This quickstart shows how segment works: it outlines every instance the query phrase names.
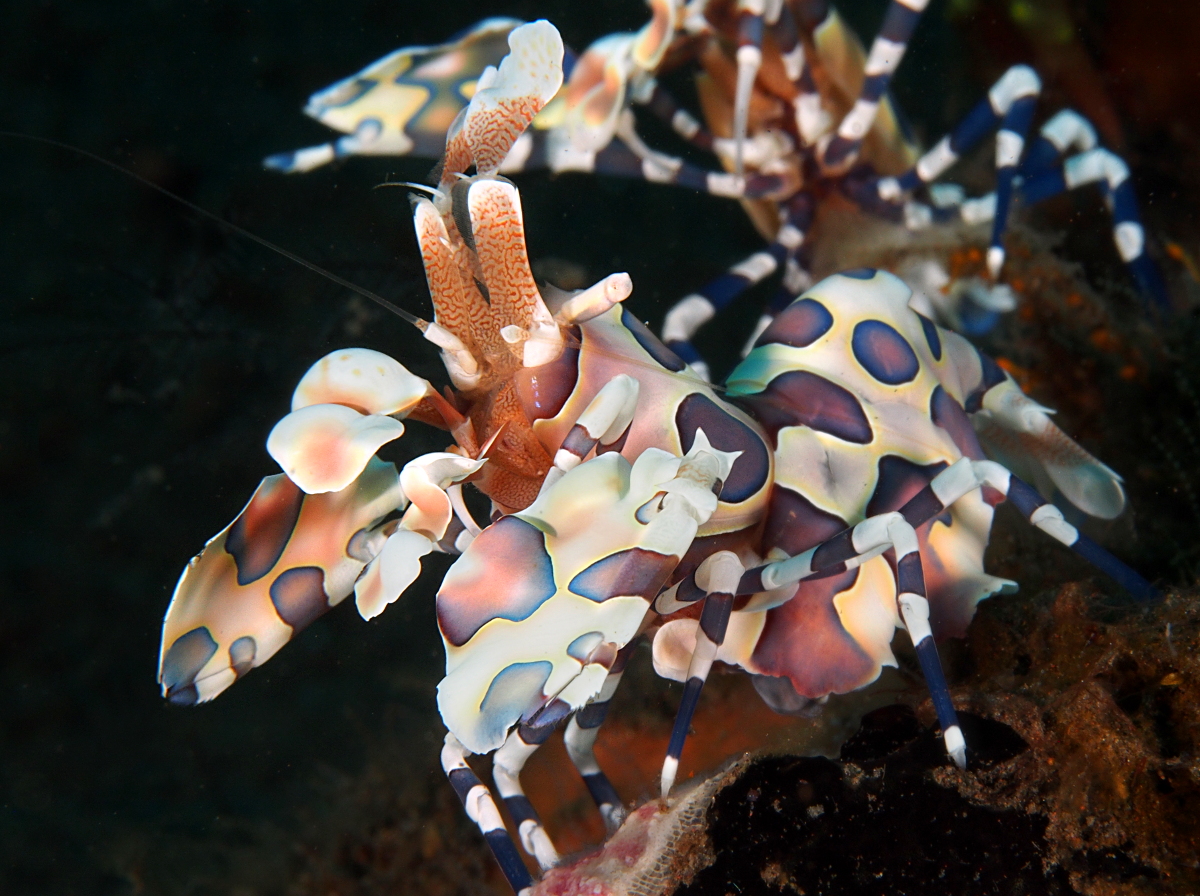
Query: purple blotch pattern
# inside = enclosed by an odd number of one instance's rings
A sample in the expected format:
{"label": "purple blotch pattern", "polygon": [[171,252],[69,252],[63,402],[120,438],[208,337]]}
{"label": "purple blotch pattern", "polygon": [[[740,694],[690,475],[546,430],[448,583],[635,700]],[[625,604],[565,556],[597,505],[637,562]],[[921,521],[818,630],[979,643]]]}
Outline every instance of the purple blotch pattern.
{"label": "purple blotch pattern", "polygon": [[727,503],[739,503],[753,496],[766,485],[771,466],[771,459],[767,446],[754,430],[724,410],[708,397],[700,393],[691,393],[682,400],[676,412],[676,426],[684,454],[691,450],[697,429],[703,429],[712,446],[724,452],[743,452],[734,462],[719,497]]}
{"label": "purple blotch pattern", "polygon": [[762,392],[741,398],[740,403],[747,407],[755,418],[774,436],[784,427],[802,425],[855,444],[869,444],[873,438],[872,429],[860,402],[850,391],[816,374],[806,371],[789,371],[774,378]]}
{"label": "purple blotch pattern", "polygon": [[195,703],[198,696],[194,685],[195,677],[217,651],[218,646],[207,627],[200,626],[178,637],[167,651],[162,662],[161,682],[165,689],[167,698],[170,702],[183,705]]}
{"label": "purple blotch pattern", "polygon": [[925,316],[918,313],[924,335],[929,348],[935,360],[941,361],[942,356],[942,347],[940,337],[937,326]]}
{"label": "purple blotch pattern", "polygon": [[978,440],[974,429],[964,410],[957,400],[939,384],[932,393],[930,404],[930,415],[935,424],[946,431],[961,454],[974,460],[984,460],[984,454]]}
{"label": "purple blotch pattern", "polygon": [[438,593],[436,602],[439,625],[444,636],[452,646],[462,646],[487,623],[498,618],[519,621],[525,619],[556,592],[552,562],[545,545],[545,536],[539,529],[517,516],[505,516],[483,530],[464,554],[449,570]]}
{"label": "purple blotch pattern", "polygon": [[480,704],[480,714],[503,724],[505,728],[539,708],[544,697],[542,689],[553,670],[553,665],[548,659],[532,662],[511,664],[499,672],[493,679]]}
{"label": "purple blotch pattern", "polygon": [[920,367],[916,354],[908,342],[895,328],[879,320],[865,320],[855,326],[851,341],[851,346],[854,356],[866,372],[879,382],[894,386],[912,381],[916,376]]}
{"label": "purple blotch pattern", "polygon": [[285,570],[272,582],[269,592],[271,600],[280,618],[297,632],[304,628],[330,608],[329,598],[324,589],[324,570],[312,565]]}
{"label": "purple blotch pattern", "polygon": [[575,576],[567,586],[571,592],[596,602],[602,602],[613,597],[631,595],[640,596],[649,601],[658,593],[667,577],[678,563],[678,557],[635,547],[617,552],[595,562]]}
{"label": "purple blotch pattern", "polygon": [[801,298],[792,303],[780,313],[764,331],[756,342],[755,347],[776,343],[798,348],[808,347],[832,328],[834,321],[833,316],[825,306],[811,298]]}
{"label": "purple blotch pattern", "polygon": [[255,639],[250,636],[241,636],[230,645],[229,650],[230,665],[234,672],[239,678],[248,672],[253,666],[257,648]]}
{"label": "purple blotch pattern", "polygon": [[[886,455],[879,460],[877,484],[866,509],[866,517],[897,510],[922,489],[940,472],[949,465],[943,460],[929,465],[920,465],[896,455]],[[950,511],[946,510],[934,519],[948,526],[951,522]]]}
{"label": "purple blotch pattern", "polygon": [[245,587],[260,579],[272,570],[285,549],[292,535],[303,505],[304,494],[285,474],[277,474],[263,479],[248,505],[231,525],[225,538],[225,550],[233,558],[237,571],[237,583]]}
{"label": "purple blotch pattern", "polygon": [[843,626],[833,603],[834,597],[854,586],[860,571],[856,568],[829,577],[802,581],[791,601],[768,611],[765,626],[752,655],[752,663],[756,673],[789,679],[798,695],[818,698],[830,693],[845,693],[864,686],[878,675],[877,664],[850,635]]}
{"label": "purple blotch pattern", "polygon": [[765,529],[766,549],[777,547],[793,556],[815,547],[847,528],[847,524],[842,518],[818,508],[802,495],[777,483],[773,486]]}

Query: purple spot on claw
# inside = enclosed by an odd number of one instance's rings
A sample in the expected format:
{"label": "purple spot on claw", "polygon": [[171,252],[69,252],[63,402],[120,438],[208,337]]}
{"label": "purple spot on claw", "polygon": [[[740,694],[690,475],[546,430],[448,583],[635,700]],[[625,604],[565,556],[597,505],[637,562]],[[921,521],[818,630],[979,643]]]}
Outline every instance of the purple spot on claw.
{"label": "purple spot on claw", "polygon": [[249,585],[269,573],[278,561],[291,537],[300,513],[305,494],[284,474],[277,474],[263,479],[250,501],[229,528],[225,540],[225,549],[233,558],[237,571],[238,585]]}
{"label": "purple spot on claw", "polygon": [[919,363],[915,353],[907,341],[896,329],[881,321],[869,320],[856,324],[850,344],[855,357],[865,370],[877,380],[888,385],[898,385],[914,380],[919,370]]}
{"label": "purple spot on claw", "polygon": [[740,401],[767,430],[774,434],[784,427],[802,425],[856,444],[869,444],[873,437],[872,429],[860,402],[850,391],[822,377],[807,371],[789,371],[774,378],[762,392],[746,396]]}
{"label": "purple spot on claw", "polygon": [[554,667],[551,662],[544,660],[532,662],[511,664],[498,673],[490,684],[479,708],[480,713],[498,727],[506,729],[527,713],[536,709],[545,697],[542,690]]}
{"label": "purple spot on claw", "polygon": [[743,452],[734,462],[719,496],[725,502],[738,503],[746,500],[758,492],[766,483],[770,467],[770,455],[761,437],[748,426],[701,393],[691,393],[682,400],[676,413],[676,425],[684,453],[691,451],[697,429],[703,429],[712,446],[726,452]]}
{"label": "purple spot on claw", "polygon": [[757,340],[755,347],[772,343],[776,343],[798,348],[806,347],[828,332],[834,322],[833,316],[824,305],[811,298],[802,298],[792,303],[777,316]]}
{"label": "purple spot on claw", "polygon": [[218,646],[207,627],[200,626],[178,637],[166,652],[162,661],[160,679],[166,697],[171,703],[187,704],[194,703],[198,696],[194,686],[195,677],[217,651]]}
{"label": "purple spot on claw", "polygon": [[320,567],[306,566],[285,570],[271,584],[269,595],[280,618],[297,633],[321,615],[330,609],[329,599],[324,589],[324,572]]}
{"label": "purple spot on claw", "polygon": [[935,388],[931,398],[930,412],[933,422],[946,431],[962,455],[977,460],[983,460],[984,456],[973,427],[961,405],[940,385]]}
{"label": "purple spot on claw", "polygon": [[573,578],[567,588],[574,593],[597,602],[602,602],[612,597],[629,595],[640,596],[649,601],[658,593],[670,573],[678,563],[678,557],[638,548],[631,548],[610,555],[592,564]]}
{"label": "purple spot on claw", "polygon": [[487,623],[498,617],[518,622],[528,617],[556,592],[551,559],[547,552],[543,532],[518,516],[505,516],[486,528],[447,572],[436,600],[439,625],[445,638],[453,646],[462,646]]}

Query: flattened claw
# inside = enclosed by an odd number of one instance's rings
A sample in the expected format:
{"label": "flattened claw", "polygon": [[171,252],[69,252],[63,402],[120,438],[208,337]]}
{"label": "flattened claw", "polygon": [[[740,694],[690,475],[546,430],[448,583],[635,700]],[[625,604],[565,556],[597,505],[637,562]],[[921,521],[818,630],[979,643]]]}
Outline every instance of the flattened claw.
{"label": "flattened claw", "polygon": [[374,524],[404,503],[394,465],[372,458],[363,472],[346,490],[318,495],[306,495],[282,473],[265,478],[245,508],[230,526],[213,538],[182,573],[165,616],[158,678],[166,698],[175,704],[209,701],[251,668],[263,664],[298,631],[346,597],[369,557],[362,555]]}
{"label": "flattened claw", "polygon": [[678,20],[679,6],[678,0],[650,0],[652,19],[638,31],[631,49],[631,57],[634,64],[643,71],[651,71],[657,68],[673,38]]}
{"label": "flattened claw", "polygon": [[628,34],[616,34],[602,38],[591,45],[577,62],[565,92],[566,108],[564,112],[563,128],[573,149],[582,152],[598,152],[612,141],[625,100],[629,79],[633,71],[631,52],[635,36]]}
{"label": "flattened claw", "polygon": [[728,473],[729,460],[697,446],[683,459],[653,447],[643,452],[632,465],[617,452],[604,453],[574,467],[524,511],[500,519],[482,532],[447,573],[437,598],[439,623],[447,651],[447,674],[438,688],[438,707],[447,726],[472,752],[483,753],[499,747],[516,722],[581,707],[600,692],[617,651],[635,637],[649,606],[715,507],[712,485],[722,472]]}

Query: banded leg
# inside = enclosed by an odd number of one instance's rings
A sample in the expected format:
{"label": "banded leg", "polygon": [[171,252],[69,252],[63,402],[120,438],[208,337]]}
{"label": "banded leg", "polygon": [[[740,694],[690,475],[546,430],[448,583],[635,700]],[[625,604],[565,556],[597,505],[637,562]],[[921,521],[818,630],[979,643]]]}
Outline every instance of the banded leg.
{"label": "banded leg", "polygon": [[774,240],[767,248],[748,257],[697,291],[678,301],[666,314],[662,330],[663,342],[707,380],[710,371],[691,341],[695,333],[719,311],[731,304],[737,297],[772,274],[782,266],[785,270],[785,288],[803,287],[804,272],[796,264],[796,257],[812,221],[813,209],[811,196],[802,193],[796,195],[789,204],[788,217]]}
{"label": "banded leg", "polygon": [[891,0],[880,30],[874,41],[867,60],[863,85],[855,105],[840,123],[834,136],[821,146],[818,155],[818,164],[825,172],[840,172],[850,167],[856,159],[862,142],[872,125],[891,78],[902,59],[928,0]]}
{"label": "banded leg", "polygon": [[629,659],[636,647],[636,641],[632,641],[619,651],[599,694],[571,718],[564,735],[564,741],[569,757],[582,778],[604,821],[607,833],[611,835],[619,828],[625,817],[626,810],[617,792],[597,762],[594,752],[594,745],[600,728],[606,717],[610,702],[618,687]]}
{"label": "banded leg", "polygon": [[[668,125],[682,138],[697,148],[714,154],[725,161],[733,161],[738,145],[734,138],[717,137],[689,112],[685,109],[660,85],[655,82],[647,91],[644,100],[634,96],[634,102],[646,105],[656,117]],[[788,154],[793,148],[791,141],[783,135],[775,132],[768,132],[749,138],[742,144],[746,165],[759,168]],[[776,180],[762,179],[766,176],[752,174],[745,182],[745,189],[754,194],[766,190],[775,192]],[[648,156],[660,166],[667,167],[683,163],[674,157],[655,153],[643,148],[639,137],[636,155],[642,158]],[[724,174],[729,179],[723,189],[730,187],[737,188],[736,176]],[[715,184],[721,184],[720,172],[712,172]]]}
{"label": "banded leg", "polygon": [[894,549],[897,566],[897,601],[902,620],[913,644],[934,705],[948,755],[959,768],[966,768],[966,747],[929,624],[929,607],[917,535],[914,527],[901,517],[888,526],[888,537]]}
{"label": "banded leg", "polygon": [[[1014,66],[998,79],[985,98],[979,101],[952,132],[944,137],[931,149],[924,154],[911,169],[898,177],[879,177],[875,182],[879,198],[889,201],[895,201],[921,187],[932,184],[964,155],[972,149],[992,130],[1002,126],[1001,122],[1012,109],[1017,100],[1036,95],[1040,85],[1035,73],[1026,66]],[[1000,158],[999,137],[996,157]]]}
{"label": "banded leg", "polygon": [[1004,109],[996,139],[996,197],[992,236],[986,257],[987,269],[993,281],[998,279],[1005,256],[1003,241],[1017,168],[1024,152],[1026,138],[1041,87],[1041,83],[1032,69],[1025,66],[1015,66],[1006,73],[989,93],[989,99],[994,108]]}
{"label": "banded leg", "polygon": [[745,570],[737,555],[727,550],[709,556],[696,570],[696,584],[705,591],[704,603],[696,636],[696,646],[690,661],[683,695],[674,725],[661,775],[661,796],[666,799],[675,780],[682,751],[700,695],[717,653],[724,640],[736,590]]}
{"label": "banded leg", "polygon": [[378,122],[372,119],[362,123],[354,133],[348,134],[327,143],[301,149],[273,154],[265,158],[262,163],[264,168],[285,173],[304,173],[336,160],[359,154],[402,155],[407,151],[395,141],[385,140],[380,142],[381,130]]}
{"label": "banded leg", "polygon": [[787,217],[776,239],[785,249],[782,281],[756,323],[741,352],[742,357],[746,357],[755,346],[758,339],[779,313],[813,284],[813,279],[805,266],[801,263],[800,254],[813,219],[815,203],[814,198],[809,193],[798,193],[789,201]]}
{"label": "banded leg", "polygon": [[637,407],[639,382],[627,374],[619,374],[604,385],[580,415],[555,455],[553,465],[543,482],[542,492],[548,490],[567,472],[574,468],[598,445],[601,449],[619,443],[627,433]]}
{"label": "banded leg", "polygon": [[897,553],[901,617],[911,636],[935,704],[948,753],[960,767],[965,767],[965,749],[928,624],[928,608],[915,531],[973,490],[987,486],[1013,501],[1014,506],[1035,526],[1063,543],[1108,575],[1139,600],[1152,600],[1158,593],[1141,576],[1064,520],[1060,511],[1040,497],[1035,490],[996,462],[961,459],[939,473],[899,510],[871,517],[797,556],[752,569],[743,575],[736,593],[751,594],[774,589],[820,575],[836,574],[855,567],[891,548]]}
{"label": "banded leg", "polygon": [[[799,32],[804,31],[811,39],[816,31],[833,24],[832,14],[827,3],[796,4],[799,21],[793,16],[792,4],[784,3],[779,20],[772,29],[772,33],[783,57],[785,70],[797,89],[797,95],[793,102],[794,119],[801,146],[810,147],[829,131],[831,123],[830,116],[822,105],[820,93],[814,78],[811,63],[806,54]],[[792,34],[795,34],[796,44],[792,47]]]}
{"label": "banded leg", "polygon": [[644,104],[654,115],[673,129],[676,134],[699,149],[709,152],[714,152],[716,138],[696,117],[678,104],[674,97],[659,84],[655,82],[646,99]]}
{"label": "banded leg", "polygon": [[1058,170],[1052,170],[1028,178],[1019,189],[1025,204],[1031,205],[1063,192],[1094,183],[1103,188],[1113,221],[1113,239],[1118,252],[1142,294],[1161,310],[1169,307],[1169,299],[1158,267],[1145,251],[1145,232],[1140,220],[1136,195],[1131,182],[1128,165],[1118,156],[1106,149],[1097,147],[1068,158]]}
{"label": "banded leg", "polygon": [[543,871],[558,865],[560,858],[532,805],[524,793],[519,777],[527,761],[553,732],[555,725],[536,727],[520,724],[493,756],[493,778],[498,792],[516,825],[521,843],[527,853],[535,858]]}
{"label": "banded leg", "polygon": [[914,530],[928,522],[969,492],[987,486],[1013,502],[1032,524],[1069,547],[1140,601],[1156,599],[1159,593],[1143,577],[1067,522],[1058,509],[1041,498],[1034,489],[994,461],[977,461],[961,458],[936,476],[898,511],[871,517],[801,554],[754,568],[744,573],[736,595],[760,593],[801,581],[816,574],[835,574],[858,566],[888,549],[892,545],[885,535],[892,514],[899,514]]}
{"label": "banded leg", "polygon": [[515,844],[505,828],[490,791],[479,779],[466,763],[467,751],[453,734],[447,733],[441,756],[443,769],[469,817],[477,824],[510,886],[518,896],[524,896],[532,888],[533,880],[521,857]]}
{"label": "banded leg", "polygon": [[[793,193],[795,177],[775,174],[751,173],[743,177],[724,171],[707,170],[675,156],[649,149],[628,124],[623,124],[616,139],[597,151],[573,149],[551,131],[528,131],[520,137],[499,171],[503,174],[546,168],[553,173],[584,172],[670,184],[724,198],[770,198]],[[714,151],[724,147],[723,141],[714,140]]]}
{"label": "banded leg", "polygon": [[1058,165],[1069,154],[1078,154],[1096,148],[1100,141],[1092,124],[1083,116],[1071,109],[1064,109],[1057,113],[1040,128],[1039,135],[1028,148],[1019,171],[1020,176],[1026,179],[1045,172]]}

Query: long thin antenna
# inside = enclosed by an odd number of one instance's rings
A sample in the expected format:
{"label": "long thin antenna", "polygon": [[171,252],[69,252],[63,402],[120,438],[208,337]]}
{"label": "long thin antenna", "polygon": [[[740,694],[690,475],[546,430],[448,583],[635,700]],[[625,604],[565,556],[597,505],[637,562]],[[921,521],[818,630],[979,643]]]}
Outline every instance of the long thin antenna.
{"label": "long thin antenna", "polygon": [[385,308],[423,331],[428,324],[425,320],[403,309],[379,295],[339,276],[256,234],[228,221],[121,165],[88,150],[49,138],[0,129],[0,137],[7,137],[44,144],[88,158],[127,176],[188,208],[195,213],[292,261]]}

